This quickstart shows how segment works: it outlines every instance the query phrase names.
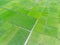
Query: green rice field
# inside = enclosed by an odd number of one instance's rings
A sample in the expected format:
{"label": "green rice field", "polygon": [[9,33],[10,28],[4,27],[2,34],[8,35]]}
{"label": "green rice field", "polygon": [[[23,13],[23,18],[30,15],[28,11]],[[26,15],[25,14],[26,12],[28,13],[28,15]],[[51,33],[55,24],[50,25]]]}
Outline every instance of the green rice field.
{"label": "green rice field", "polygon": [[60,45],[60,0],[0,0],[0,45]]}

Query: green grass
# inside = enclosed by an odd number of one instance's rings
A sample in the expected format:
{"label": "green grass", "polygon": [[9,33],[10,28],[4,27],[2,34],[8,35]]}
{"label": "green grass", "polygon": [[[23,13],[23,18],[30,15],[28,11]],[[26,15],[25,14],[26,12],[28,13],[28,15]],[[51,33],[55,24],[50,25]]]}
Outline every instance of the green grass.
{"label": "green grass", "polygon": [[0,0],[0,6],[2,6],[6,4],[12,0]]}

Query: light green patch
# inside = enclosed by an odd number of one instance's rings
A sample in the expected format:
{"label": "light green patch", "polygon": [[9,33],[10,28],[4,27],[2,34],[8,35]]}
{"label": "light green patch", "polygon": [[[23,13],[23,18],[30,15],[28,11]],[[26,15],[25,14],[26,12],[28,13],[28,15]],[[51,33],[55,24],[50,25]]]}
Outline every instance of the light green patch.
{"label": "light green patch", "polygon": [[49,35],[53,37],[57,37],[58,29],[59,28],[51,27],[46,27],[44,32],[46,32],[43,34]]}
{"label": "light green patch", "polygon": [[30,16],[37,18],[40,18],[41,14],[42,15],[38,8],[37,7],[33,7],[28,13],[27,15]]}

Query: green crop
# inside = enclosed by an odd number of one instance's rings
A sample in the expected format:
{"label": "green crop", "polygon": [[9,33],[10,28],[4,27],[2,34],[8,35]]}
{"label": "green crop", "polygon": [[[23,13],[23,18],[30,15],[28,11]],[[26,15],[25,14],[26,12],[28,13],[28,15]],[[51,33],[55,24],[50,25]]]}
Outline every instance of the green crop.
{"label": "green crop", "polygon": [[0,0],[0,45],[60,45],[60,0]]}

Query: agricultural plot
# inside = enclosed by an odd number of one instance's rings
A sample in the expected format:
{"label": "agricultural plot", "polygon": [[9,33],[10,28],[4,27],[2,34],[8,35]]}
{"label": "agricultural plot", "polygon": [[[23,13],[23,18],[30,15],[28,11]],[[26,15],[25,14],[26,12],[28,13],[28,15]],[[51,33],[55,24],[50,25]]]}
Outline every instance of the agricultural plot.
{"label": "agricultural plot", "polygon": [[60,45],[60,1],[58,0],[59,1],[55,0],[3,0],[5,1],[1,0],[0,1],[0,45]]}

